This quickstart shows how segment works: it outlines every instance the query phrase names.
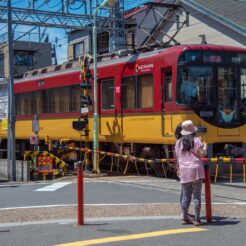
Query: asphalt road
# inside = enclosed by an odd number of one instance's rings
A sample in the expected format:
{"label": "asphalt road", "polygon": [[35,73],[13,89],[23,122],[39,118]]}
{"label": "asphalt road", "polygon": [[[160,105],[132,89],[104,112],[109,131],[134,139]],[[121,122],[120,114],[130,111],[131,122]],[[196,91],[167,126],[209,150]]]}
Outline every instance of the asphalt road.
{"label": "asphalt road", "polygon": [[[110,204],[133,203],[173,203],[179,201],[179,186],[171,192],[163,187],[151,187],[156,183],[153,180],[146,183],[137,182],[137,180],[130,180],[123,182],[116,180],[105,179],[95,180],[97,179],[90,180],[86,179],[84,185],[84,198],[86,204]],[[50,205],[72,204],[76,204],[77,198],[77,187],[76,180],[70,180],[71,183],[55,191],[37,191],[37,189],[47,186],[51,184],[46,182],[42,183],[18,184],[4,184],[0,185],[0,197],[5,199],[0,199],[0,208],[13,207],[27,206]],[[171,182],[177,182],[172,180]]]}
{"label": "asphalt road", "polygon": [[[178,219],[166,219],[162,218],[158,219],[140,219],[135,218],[131,219],[123,220],[88,221],[85,226],[77,227],[73,223],[64,221],[59,223],[48,223],[36,225],[8,226],[0,226],[0,235],[1,245],[10,246],[10,245],[21,246],[43,246],[60,245],[64,246],[93,245],[138,246],[148,246],[152,245],[159,246],[178,245],[187,246],[205,246],[209,245],[216,246],[220,246],[245,245],[246,219],[219,218],[212,224],[199,227],[187,226],[181,226]],[[87,241],[93,239],[95,241]],[[180,229],[184,231],[179,232]]]}
{"label": "asphalt road", "polygon": [[[84,200],[86,204],[106,204],[139,203],[175,203],[179,202],[179,195],[180,185],[178,181],[151,177],[133,177],[116,177],[92,178],[94,179],[86,178],[84,180]],[[0,208],[28,206],[53,205],[70,204],[76,204],[77,198],[77,188],[76,179],[69,179],[67,180],[60,180],[45,182],[15,183],[0,183]],[[224,183],[212,184],[212,196],[213,202],[224,202],[228,203],[235,202],[246,202],[246,184],[234,182],[233,184]],[[37,189],[45,187],[57,182],[61,183],[68,182],[68,184],[58,190],[52,191],[37,191]]]}
{"label": "asphalt road", "polygon": [[[5,215],[5,219],[0,225],[0,244],[7,246],[13,245],[18,246],[48,246],[52,245],[69,246],[96,245],[183,245],[221,245],[225,246],[245,244],[246,223],[246,212],[241,213],[239,217],[237,211],[242,210],[246,211],[246,184],[241,182],[212,184],[212,202],[218,206],[214,205],[215,210],[221,217],[213,217],[213,223],[197,227],[180,225],[179,200],[179,181],[149,177],[104,177],[91,179],[86,178],[84,184],[84,196],[87,207],[84,226],[76,226],[76,206],[70,206],[76,203],[76,179],[60,180],[45,182],[15,183],[0,183],[0,217]],[[31,213],[31,207],[37,206],[45,210],[36,210],[32,208],[32,213],[39,211],[43,213],[53,213],[47,205],[69,205],[62,208],[58,217],[48,216],[39,221],[35,220],[25,220],[26,213]],[[7,223],[6,214],[11,217],[14,212],[17,219]],[[64,217],[67,209],[75,213],[70,217]],[[163,210],[159,213],[150,209],[168,209],[168,211]],[[223,216],[223,206],[226,206],[227,215]],[[27,206],[26,210],[22,208],[13,210],[9,208],[18,208]],[[53,208],[56,212],[60,209]],[[175,213],[169,213],[173,209]]]}

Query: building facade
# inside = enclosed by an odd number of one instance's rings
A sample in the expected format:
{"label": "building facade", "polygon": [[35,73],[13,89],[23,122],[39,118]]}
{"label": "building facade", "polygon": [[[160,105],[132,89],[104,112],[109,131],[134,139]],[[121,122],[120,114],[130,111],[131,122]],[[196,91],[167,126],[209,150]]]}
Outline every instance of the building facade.
{"label": "building facade", "polygon": [[[128,11],[124,14],[125,21],[126,49],[138,49],[145,46],[158,45],[195,44],[205,43],[243,47],[246,45],[246,1],[234,0],[222,0],[218,1],[210,0],[171,0],[165,1],[158,0]],[[86,53],[92,54],[92,32],[87,30],[82,30],[69,33],[69,47],[68,52],[69,60],[72,60]],[[107,32],[99,33],[97,38],[98,40],[98,53],[100,54],[109,52],[109,38]]]}
{"label": "building facade", "polygon": [[[20,77],[27,71],[45,67],[52,65],[52,47],[50,43],[29,42],[23,41],[15,41],[13,45],[13,51],[14,55],[13,59],[14,65],[14,77],[16,78]],[[9,43],[5,42],[0,44],[0,77],[4,78],[4,77],[8,78],[9,74],[8,53],[8,44]]]}

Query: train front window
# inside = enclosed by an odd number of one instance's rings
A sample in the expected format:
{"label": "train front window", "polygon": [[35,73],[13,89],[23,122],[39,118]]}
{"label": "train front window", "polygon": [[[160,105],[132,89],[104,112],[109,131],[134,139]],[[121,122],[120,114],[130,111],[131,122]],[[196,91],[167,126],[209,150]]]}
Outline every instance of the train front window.
{"label": "train front window", "polygon": [[220,124],[231,122],[236,122],[238,119],[238,109],[237,94],[236,83],[237,79],[236,74],[236,68],[234,67],[221,67],[219,66],[217,70],[218,98],[218,106],[219,112],[218,116]]}
{"label": "train front window", "polygon": [[204,50],[202,51],[187,51],[182,54],[178,62],[178,69],[176,90],[176,96],[177,104],[191,108],[196,114],[204,120],[214,125],[224,128],[230,128],[237,127],[246,123],[246,53],[233,51],[226,51]]}
{"label": "train front window", "polygon": [[212,67],[204,66],[180,66],[178,75],[177,94],[177,103],[185,105],[193,105],[208,104],[212,105],[214,102],[214,94],[213,75],[213,71]]}

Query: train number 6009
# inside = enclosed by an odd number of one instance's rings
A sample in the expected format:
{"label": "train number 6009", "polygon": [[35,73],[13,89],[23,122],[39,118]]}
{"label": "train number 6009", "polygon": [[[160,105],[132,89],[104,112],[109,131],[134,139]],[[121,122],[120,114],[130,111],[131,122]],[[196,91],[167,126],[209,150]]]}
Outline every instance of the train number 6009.
{"label": "train number 6009", "polygon": [[214,112],[212,111],[200,111],[200,117],[205,118],[209,118],[213,117]]}

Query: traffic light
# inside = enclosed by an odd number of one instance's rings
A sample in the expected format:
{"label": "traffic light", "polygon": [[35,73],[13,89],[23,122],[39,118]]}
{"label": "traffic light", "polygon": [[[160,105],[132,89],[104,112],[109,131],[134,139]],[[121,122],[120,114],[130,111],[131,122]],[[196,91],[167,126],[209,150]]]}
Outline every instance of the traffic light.
{"label": "traffic light", "polygon": [[89,80],[85,79],[87,80],[83,80],[83,81],[80,85],[81,89],[87,89],[87,90],[92,88],[91,83],[90,84]]}
{"label": "traffic light", "polygon": [[74,121],[72,122],[73,126],[73,130],[74,129],[78,131],[83,131],[81,130],[85,129],[86,125],[85,122],[79,121]]}
{"label": "traffic light", "polygon": [[83,91],[83,95],[80,96],[80,105],[81,115],[78,120],[79,121],[73,121],[72,124],[73,129],[77,130],[78,131],[83,131],[84,133],[85,138],[85,142],[88,142],[89,133],[88,118],[89,106],[92,105],[92,101],[90,96],[89,95],[89,91],[92,87],[90,81],[92,77],[91,72],[89,67],[91,58],[90,59],[89,55],[84,55],[83,59],[80,60],[81,64],[81,72],[80,76],[81,80],[80,88],[82,89],[81,93],[81,95]]}
{"label": "traffic light", "polygon": [[87,129],[88,123],[88,116],[87,114],[83,114],[79,119],[78,121],[74,121],[72,122],[73,126],[73,130],[74,129],[78,131],[85,131],[85,135],[88,135],[89,130]]}
{"label": "traffic light", "polygon": [[87,106],[92,105],[92,101],[89,95],[85,95],[81,96],[81,100],[80,98],[81,102],[81,106],[82,108],[85,107],[89,107]]}

